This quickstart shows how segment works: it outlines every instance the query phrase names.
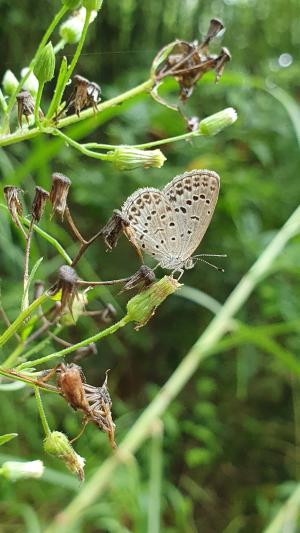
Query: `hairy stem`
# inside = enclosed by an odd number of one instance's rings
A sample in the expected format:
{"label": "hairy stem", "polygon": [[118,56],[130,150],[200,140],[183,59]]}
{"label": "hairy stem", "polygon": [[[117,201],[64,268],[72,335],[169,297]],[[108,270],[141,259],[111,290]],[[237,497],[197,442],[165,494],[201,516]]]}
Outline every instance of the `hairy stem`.
{"label": "hairy stem", "polygon": [[51,432],[50,427],[49,427],[45,412],[43,406],[40,393],[38,387],[35,387],[34,390],[38,409],[42,424],[45,434],[46,438]]}
{"label": "hairy stem", "polygon": [[[104,462],[85,485],[81,491],[59,516],[59,525],[66,530],[75,524],[82,512],[98,498],[110,481],[115,470],[125,457],[135,452],[147,437],[153,421],[162,416],[171,402],[179,393],[195,372],[200,364],[208,355],[212,355],[214,349],[219,341],[225,334],[232,319],[247,300],[254,289],[265,275],[266,276],[271,266],[291,238],[300,232],[300,205],[290,217],[244,277],[240,281],[204,332],[195,343],[166,383],[129,431],[120,445],[116,454]],[[57,523],[56,519],[44,533],[54,533],[57,529]]]}

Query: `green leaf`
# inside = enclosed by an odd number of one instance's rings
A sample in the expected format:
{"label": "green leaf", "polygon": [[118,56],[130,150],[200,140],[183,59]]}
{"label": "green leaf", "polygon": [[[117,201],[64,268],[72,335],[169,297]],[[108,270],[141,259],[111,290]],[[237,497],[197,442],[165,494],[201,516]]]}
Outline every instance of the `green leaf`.
{"label": "green leaf", "polygon": [[8,434],[5,434],[1,436],[0,437],[0,446],[4,444],[9,441],[18,436],[18,434],[16,433],[12,433]]}

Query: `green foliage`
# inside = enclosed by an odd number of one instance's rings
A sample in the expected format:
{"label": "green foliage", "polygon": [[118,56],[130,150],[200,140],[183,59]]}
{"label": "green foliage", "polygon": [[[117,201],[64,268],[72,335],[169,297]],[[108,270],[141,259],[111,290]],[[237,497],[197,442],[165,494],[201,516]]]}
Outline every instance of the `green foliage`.
{"label": "green foliage", "polygon": [[[220,274],[202,264],[184,275],[183,284],[202,290],[221,304],[299,203],[299,147],[289,116],[296,118],[300,69],[296,59],[299,45],[299,1],[233,2],[183,2],[179,0],[143,2],[108,0],[89,31],[88,44],[75,72],[101,84],[104,101],[147,79],[156,51],[177,37],[192,41],[205,31],[210,16],[222,17],[227,29],[221,43],[229,47],[234,58],[217,86],[209,76],[204,78],[185,107],[188,114],[204,118],[230,105],[238,110],[239,121],[219,136],[168,145],[162,149],[168,161],[162,168],[119,172],[108,163],[88,159],[58,138],[38,137],[0,151],[0,168],[3,184],[13,183],[26,189],[25,202],[29,207],[35,184],[49,189],[51,172],[62,171],[73,180],[69,201],[82,235],[92,236],[138,186],[164,186],[170,178],[190,168],[212,168],[222,176],[221,195],[216,214],[201,247],[201,252],[227,253],[228,258],[221,261],[226,273]],[[285,326],[300,319],[299,236],[290,242],[237,318],[249,328],[248,335],[219,356],[209,358],[164,415],[163,478],[161,501],[163,532],[262,531],[297,487],[299,478],[300,406],[298,377],[280,355],[288,353],[299,359],[299,326],[274,334],[272,324],[277,323]],[[151,400],[210,321],[213,311],[179,295],[168,300],[150,323],[137,334],[129,328],[101,343],[98,354],[84,361],[88,381],[98,386],[109,367],[118,443]],[[79,142],[103,142],[113,144],[136,144],[181,134],[185,125],[180,115],[153,102],[149,97],[142,96],[71,126],[65,131]],[[101,500],[89,508],[76,527],[78,531],[146,531],[149,466],[148,444],[136,456],[117,471]],[[37,519],[45,526],[81,489],[79,483],[67,476],[54,459],[49,458],[49,477],[39,481],[21,482],[12,486],[1,479],[1,522],[18,531],[35,531]],[[7,51],[2,71],[24,67],[24,42],[28,59],[33,53],[44,28],[57,7],[53,1],[34,18],[31,13],[36,4],[29,0],[21,5],[1,2],[1,15],[7,21],[0,35],[1,47]],[[16,458],[40,457],[42,433],[37,423],[36,405],[27,388],[10,392],[1,390],[1,431],[17,431],[22,437],[11,442],[4,450]],[[1,294],[3,307],[12,321],[19,313],[23,263],[22,238],[1,209]],[[134,253],[123,238],[109,255],[97,240],[77,267],[82,279],[111,279],[130,275],[139,265]],[[86,475],[87,479],[110,454],[105,436],[89,426],[81,439],[73,445],[79,454],[87,458]],[[50,426],[62,429],[72,438],[81,431],[80,417],[55,395],[47,394],[43,398]],[[32,265],[43,255],[38,277],[48,280],[65,260],[39,235],[33,236]],[[89,295],[91,309],[97,310],[103,302],[118,301],[118,319],[123,315],[127,297],[98,286]],[[63,245],[69,255],[77,253],[64,226],[56,219],[44,218],[40,227]],[[65,339],[73,343],[99,331],[100,323],[82,318],[75,327],[65,330]],[[37,357],[54,352],[58,347],[51,338]],[[177,87],[170,81],[163,90],[176,101]],[[283,67],[278,58],[285,52],[294,58],[290,66]],[[264,342],[258,343],[257,326],[265,326]],[[44,93],[49,102],[54,88],[50,82]],[[73,55],[74,47],[66,47],[66,56]],[[65,61],[61,69],[66,75]],[[297,512],[294,522],[297,531]]]}

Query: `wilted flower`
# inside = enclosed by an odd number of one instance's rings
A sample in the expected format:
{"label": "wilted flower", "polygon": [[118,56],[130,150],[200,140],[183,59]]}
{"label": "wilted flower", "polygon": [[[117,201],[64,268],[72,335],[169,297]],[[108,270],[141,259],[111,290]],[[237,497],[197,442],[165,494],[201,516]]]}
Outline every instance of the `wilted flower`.
{"label": "wilted flower", "polygon": [[35,222],[39,222],[43,214],[45,206],[46,203],[49,198],[49,193],[41,187],[37,186],[35,190],[35,196],[32,205],[31,212],[33,219]]}
{"label": "wilted flower", "polygon": [[153,97],[163,103],[165,102],[157,95],[157,88],[161,80],[168,76],[174,77],[179,84],[180,88],[180,99],[184,101],[190,97],[196,84],[208,70],[215,70],[217,82],[223,71],[225,62],[230,60],[230,54],[228,50],[223,48],[220,55],[216,56],[209,55],[208,48],[209,43],[224,27],[221,21],[217,19],[212,19],[207,33],[202,42],[189,42],[181,40],[177,40],[167,45],[158,53],[153,62],[152,69],[152,77],[156,80],[156,85],[152,93]]}
{"label": "wilted flower", "polygon": [[[74,12],[72,16],[67,19],[64,23],[62,23],[59,29],[59,33],[62,39],[68,44],[73,44],[77,43],[80,39],[84,25],[85,18],[86,14],[86,10],[85,7],[81,7],[78,11]],[[89,23],[93,22],[97,15],[97,11],[95,10],[91,12]]]}
{"label": "wilted flower", "polygon": [[26,90],[22,90],[17,96],[18,112],[18,123],[21,128],[22,128],[22,116],[25,116],[28,126],[29,122],[28,117],[33,114],[34,114],[35,107],[35,103],[33,98],[30,93]]}
{"label": "wilted flower", "polygon": [[18,86],[18,81],[16,77],[12,71],[10,70],[6,70],[3,77],[2,82],[3,88],[5,92],[7,95],[11,95],[15,90]]}
{"label": "wilted flower", "polygon": [[43,475],[44,471],[44,466],[42,460],[35,460],[30,462],[8,461],[4,462],[0,469],[0,474],[11,481],[16,481],[20,479],[33,478],[39,478]]}
{"label": "wilted flower", "polygon": [[108,372],[107,370],[105,381],[101,387],[96,387],[86,384],[83,385],[89,405],[90,413],[89,420],[96,424],[100,429],[108,434],[109,440],[112,448],[116,448],[115,437],[115,425],[113,421],[111,412],[112,404],[111,398],[107,386]]}
{"label": "wilted flower", "polygon": [[[34,97],[36,97],[38,90],[39,84],[38,80],[33,72],[31,72],[29,76],[25,82],[23,84],[23,89],[27,91]],[[28,67],[24,67],[21,71],[21,78],[23,78],[27,73],[29,69]]]}
{"label": "wilted flower", "polygon": [[13,186],[5,186],[4,189],[4,194],[8,209],[11,216],[16,225],[19,227],[19,221],[18,216],[22,216],[23,212],[22,204],[21,204],[19,196],[22,191],[20,188]]}
{"label": "wilted flower", "polygon": [[127,304],[127,318],[131,321],[137,322],[136,329],[138,329],[146,324],[154,314],[157,308],[166,298],[177,290],[181,285],[177,280],[170,276],[165,276],[145,290],[133,297]]}
{"label": "wilted flower", "polygon": [[151,168],[149,167],[161,168],[166,160],[166,158],[163,154],[159,149],[151,150],[144,150],[132,148],[128,146],[118,146],[114,151],[108,152],[110,159],[118,170],[132,170],[138,168]]}
{"label": "wilted flower", "polygon": [[67,177],[60,173],[53,173],[52,176],[52,185],[50,193],[50,201],[53,207],[53,212],[57,212],[63,220],[64,213],[66,208],[68,192],[71,184],[71,180]]}
{"label": "wilted flower", "polygon": [[75,297],[77,296],[77,289],[76,285],[78,280],[78,277],[76,272],[73,268],[68,265],[64,265],[59,268],[58,275],[58,280],[56,286],[56,290],[57,292],[61,290],[61,311],[63,312],[67,305],[72,314],[72,309]]}
{"label": "wilted flower", "polygon": [[119,237],[121,232],[124,231],[124,228],[129,226],[129,221],[125,220],[120,210],[114,210],[112,216],[101,230],[101,234],[103,238],[105,243],[110,250],[116,246]]}
{"label": "wilted flower", "polygon": [[72,80],[73,90],[71,95],[67,103],[67,109],[73,108],[78,116],[80,116],[80,111],[85,108],[92,107],[95,113],[97,110],[97,105],[100,101],[101,89],[99,85],[94,82],[91,82],[87,79],[79,75],[75,75]]}
{"label": "wilted flower", "polygon": [[44,443],[44,448],[46,452],[61,459],[69,470],[77,475],[81,482],[84,480],[84,469],[85,459],[78,455],[72,447],[66,435],[62,433],[57,431],[53,431],[45,438]]}
{"label": "wilted flower", "polygon": [[199,123],[198,132],[203,135],[207,135],[211,136],[216,134],[220,132],[220,131],[234,123],[237,119],[237,111],[233,108],[227,108],[210,116],[204,119]]}
{"label": "wilted flower", "polygon": [[128,280],[125,285],[122,291],[134,289],[138,286],[140,286],[141,291],[142,290],[150,286],[156,279],[155,275],[152,269],[146,265],[142,265],[137,272],[132,275]]}

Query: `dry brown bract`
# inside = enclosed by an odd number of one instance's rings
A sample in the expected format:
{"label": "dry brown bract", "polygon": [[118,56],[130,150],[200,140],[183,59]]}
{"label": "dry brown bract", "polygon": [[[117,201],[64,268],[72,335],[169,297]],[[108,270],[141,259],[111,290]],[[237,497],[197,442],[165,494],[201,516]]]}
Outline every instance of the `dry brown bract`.
{"label": "dry brown bract", "polygon": [[215,70],[216,74],[216,81],[219,80],[223,72],[225,63],[230,60],[231,57],[229,52],[226,48],[222,48],[220,55],[209,55],[208,46],[210,42],[224,27],[222,23],[217,19],[212,19],[207,34],[202,42],[188,42],[181,40],[177,40],[165,46],[157,55],[153,63],[153,73],[158,86],[162,79],[168,76],[174,77],[179,84],[180,88],[179,97],[183,101],[190,97],[197,82],[201,79],[204,74],[210,70]]}
{"label": "dry brown bract", "polygon": [[79,75],[75,75],[72,80],[73,90],[67,104],[67,110],[74,108],[76,114],[80,117],[80,111],[85,108],[92,107],[95,113],[97,110],[97,105],[101,99],[101,89],[99,85],[94,82],[91,82],[87,79]]}
{"label": "dry brown bract", "polygon": [[[25,116],[28,125],[29,125],[29,121],[28,117],[33,114],[34,114],[35,106],[35,102],[33,98],[29,92],[25,90],[22,90],[17,96],[18,114],[17,112],[19,128],[22,128],[22,116]],[[40,118],[43,118],[43,113],[39,108],[39,114]]]}

